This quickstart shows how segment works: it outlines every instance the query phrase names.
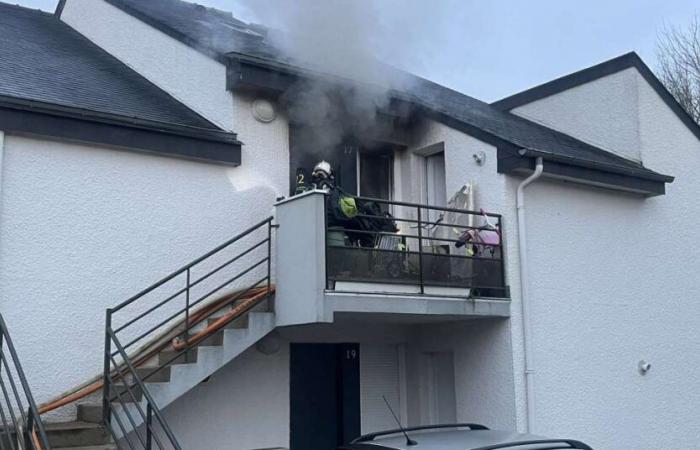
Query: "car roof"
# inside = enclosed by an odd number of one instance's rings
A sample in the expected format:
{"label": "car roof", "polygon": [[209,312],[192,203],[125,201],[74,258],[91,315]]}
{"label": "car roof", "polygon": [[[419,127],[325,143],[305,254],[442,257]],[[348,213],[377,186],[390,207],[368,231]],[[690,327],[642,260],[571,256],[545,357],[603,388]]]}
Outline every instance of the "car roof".
{"label": "car roof", "polygon": [[[495,430],[439,430],[433,431],[427,430],[416,432],[409,432],[409,435],[418,445],[407,446],[405,436],[398,434],[375,439],[362,444],[369,444],[368,448],[376,445],[379,449],[388,448],[398,450],[468,450],[493,445],[547,439],[543,437],[511,431]],[[520,450],[550,449],[555,448],[550,444],[537,444],[514,447]],[[563,443],[560,448],[571,448]]]}

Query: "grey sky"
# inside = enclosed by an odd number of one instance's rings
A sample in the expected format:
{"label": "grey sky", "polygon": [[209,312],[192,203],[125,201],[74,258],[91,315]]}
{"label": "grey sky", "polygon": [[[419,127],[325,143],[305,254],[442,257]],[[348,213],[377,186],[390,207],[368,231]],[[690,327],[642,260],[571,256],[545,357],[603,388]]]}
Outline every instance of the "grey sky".
{"label": "grey sky", "polygon": [[[486,101],[491,101],[634,49],[653,69],[656,65],[655,44],[658,33],[664,25],[685,25],[700,6],[696,0],[588,0],[584,1],[544,0],[531,1],[509,0],[481,1],[473,0],[374,0],[374,8],[387,29],[381,37],[394,41],[393,46],[385,46],[382,57],[390,63]],[[243,20],[269,24],[258,6],[260,0],[197,0],[197,2],[230,11]],[[52,11],[57,0],[9,0],[31,7]],[[275,4],[288,6],[292,0],[266,0],[272,12]],[[401,52],[395,48],[405,41],[407,51]]]}

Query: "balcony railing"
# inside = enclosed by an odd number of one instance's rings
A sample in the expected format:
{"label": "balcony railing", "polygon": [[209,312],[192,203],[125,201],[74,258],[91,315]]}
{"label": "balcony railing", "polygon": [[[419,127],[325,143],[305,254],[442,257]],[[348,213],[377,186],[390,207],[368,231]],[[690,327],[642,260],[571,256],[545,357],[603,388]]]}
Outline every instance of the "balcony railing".
{"label": "balcony railing", "polygon": [[509,296],[505,280],[502,217],[497,214],[354,196],[358,214],[351,218],[344,217],[336,208],[337,196],[329,195],[326,201],[326,289],[341,289],[351,283],[414,286],[421,295],[441,289],[443,294],[451,292],[456,296],[505,298]]}

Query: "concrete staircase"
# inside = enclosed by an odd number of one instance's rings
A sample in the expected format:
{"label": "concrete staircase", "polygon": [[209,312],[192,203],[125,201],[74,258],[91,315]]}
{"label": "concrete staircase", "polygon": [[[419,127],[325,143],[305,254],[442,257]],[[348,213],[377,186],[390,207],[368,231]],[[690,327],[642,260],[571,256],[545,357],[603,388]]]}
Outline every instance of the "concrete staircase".
{"label": "concrete staircase", "polygon": [[71,450],[115,450],[118,448],[111,441],[109,433],[101,423],[97,423],[84,421],[73,421],[75,422],[52,423],[46,423],[46,430],[52,448]]}
{"label": "concrete staircase", "polygon": [[[268,334],[275,328],[275,314],[270,312],[251,311],[251,312],[231,323],[225,328],[206,339],[186,355],[182,355],[172,364],[147,381],[145,385],[158,407],[162,409],[195,387]],[[151,362],[146,364],[138,370],[142,374],[150,373],[154,367],[171,359],[177,354],[171,350],[166,350]],[[133,401],[127,402],[127,396],[122,395],[122,400],[137,425],[142,424],[142,419]],[[140,392],[134,392],[134,396],[141,403],[141,407],[145,412],[146,404]],[[122,420],[126,417],[122,405],[115,404],[118,413],[122,415]],[[114,389],[120,389],[118,384]]]}
{"label": "concrete staircase", "polygon": [[[248,313],[231,322],[225,327],[204,340],[186,354],[179,357],[143,382],[158,408],[162,409],[195,387],[275,329],[275,314],[270,311],[270,300],[265,300]],[[78,450],[108,450],[117,449],[109,433],[102,423],[103,412],[102,403],[82,403],[77,406],[77,421],[47,424],[50,442],[54,448]],[[130,396],[124,385],[113,385],[113,394],[120,392],[124,407],[117,400],[113,404],[123,423],[132,425],[126,415],[128,411],[136,427],[143,425],[143,419],[134,401],[138,401],[142,411],[146,412],[146,403],[141,392],[132,387]],[[140,379],[151,373],[155,368],[173,359],[178,353],[171,349],[166,349],[137,369]],[[209,324],[229,310],[228,308],[214,314],[208,320]],[[112,428],[120,439],[120,428],[113,416]],[[195,334],[206,326],[205,322],[191,329],[191,334]]]}

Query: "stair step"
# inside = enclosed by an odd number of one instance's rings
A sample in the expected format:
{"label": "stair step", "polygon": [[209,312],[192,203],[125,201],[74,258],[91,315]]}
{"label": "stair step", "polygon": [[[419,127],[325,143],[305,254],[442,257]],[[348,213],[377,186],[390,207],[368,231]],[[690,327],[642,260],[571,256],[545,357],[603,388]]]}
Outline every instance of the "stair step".
{"label": "stair step", "polygon": [[[238,299],[229,306],[225,307],[220,310],[213,313],[208,317],[211,319],[215,319],[220,317],[230,312],[234,308],[246,301],[246,299]],[[271,304],[270,299],[264,299],[259,303],[252,308],[251,311],[260,312],[271,312]]]}
{"label": "stair step", "polygon": [[196,346],[219,346],[223,345],[223,330],[220,330],[215,333],[199,342]]}
{"label": "stair step", "polygon": [[103,409],[101,403],[84,403],[82,404],[78,404],[77,409],[77,419],[81,422],[101,424],[103,417]]}
{"label": "stair step", "polygon": [[89,446],[69,447],[64,447],[64,450],[118,450],[117,446],[113,444],[106,444],[102,445]]}
{"label": "stair step", "polygon": [[[271,312],[257,312],[253,311],[246,315],[249,327],[242,329],[224,329],[219,331],[223,334],[223,345],[211,346],[199,346],[189,350],[187,359],[184,353],[172,350],[167,350],[160,353],[149,363],[168,364],[168,360],[177,357],[177,363],[170,365],[171,378],[169,382],[155,382],[146,384],[149,394],[160,408],[165,408],[179,398],[216,372],[268,334],[276,327],[275,314]],[[125,404],[125,408],[115,403],[115,410],[119,411],[126,410],[132,412],[133,419],[137,425],[142,424],[143,419],[136,411],[136,404]]]}
{"label": "stair step", "polygon": [[153,372],[157,368],[153,367],[144,367],[136,369],[137,375],[145,382],[170,382],[171,373],[170,366],[166,366],[161,368],[156,372],[146,378],[145,377]]}
{"label": "stair step", "polygon": [[[250,315],[246,314],[230,322],[223,327],[226,329],[243,329],[248,328],[249,322],[249,316]],[[208,325],[212,324],[218,319],[208,319]]]}
{"label": "stair step", "polygon": [[134,386],[127,389],[127,386],[123,384],[113,384],[110,390],[112,398],[114,399],[114,403],[120,403],[120,401],[126,404],[127,403],[140,402],[143,396],[143,392],[139,386]]}
{"label": "stair step", "polygon": [[174,358],[181,351],[167,350],[162,352],[158,354],[159,365],[170,364],[191,364],[197,362],[197,347],[191,349],[186,353],[182,354],[171,362],[170,360]]}
{"label": "stair step", "polygon": [[46,423],[46,429],[47,435],[52,448],[64,448],[79,447],[101,446],[110,445],[110,440],[109,433],[102,424],[75,421],[77,422]]}

